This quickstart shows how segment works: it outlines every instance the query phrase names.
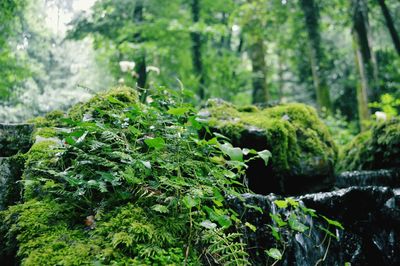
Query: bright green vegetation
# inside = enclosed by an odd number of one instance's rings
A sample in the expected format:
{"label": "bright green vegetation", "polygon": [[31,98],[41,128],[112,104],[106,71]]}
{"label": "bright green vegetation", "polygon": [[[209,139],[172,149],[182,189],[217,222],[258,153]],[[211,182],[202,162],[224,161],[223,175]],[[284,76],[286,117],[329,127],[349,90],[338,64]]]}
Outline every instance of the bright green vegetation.
{"label": "bright green vegetation", "polygon": [[247,130],[259,130],[263,136],[268,149],[272,154],[271,163],[275,172],[284,175],[296,168],[301,168],[301,164],[307,164],[307,160],[313,160],[317,158],[322,162],[328,162],[333,166],[335,162],[337,154],[337,149],[327,128],[319,118],[316,112],[312,107],[301,104],[287,104],[261,110],[254,108],[244,108],[238,109],[229,103],[218,101],[209,101],[208,108],[204,109],[205,114],[210,115],[209,122],[210,126],[216,128],[224,134],[232,138],[233,143],[241,143],[243,132]]}
{"label": "bright green vegetation", "polygon": [[341,152],[340,158],[340,162],[338,166],[339,170],[344,171],[381,169],[386,168],[399,167],[400,163],[400,121],[398,117],[394,117],[385,122],[380,122],[376,124],[368,131],[362,133],[355,137],[353,141],[346,146]]}
{"label": "bright green vegetation", "polygon": [[22,202],[1,213],[1,255],[10,254],[16,250],[18,259],[24,265],[81,265],[104,264],[133,265],[179,265],[185,262],[189,265],[198,265],[206,256],[222,263],[229,261],[243,266],[248,259],[244,244],[238,241],[239,234],[228,234],[226,228],[240,226],[238,215],[225,207],[226,195],[237,195],[248,190],[240,183],[244,165],[242,151],[214,138],[208,141],[199,139],[197,131],[203,127],[195,118],[194,111],[190,106],[178,105],[168,90],[160,90],[152,104],[144,105],[139,102],[135,91],[128,88],[119,88],[95,97],[87,103],[73,107],[67,115],[56,113],[50,114],[45,118],[37,119],[39,127],[36,134],[40,138],[26,155],[26,169],[23,176],[23,195]]}
{"label": "bright green vegetation", "polygon": [[[227,205],[227,197],[232,196],[242,200],[241,193],[250,192],[242,183],[246,163],[258,157],[268,162],[270,155],[269,151],[242,150],[226,142],[224,136],[217,134],[210,139],[199,139],[199,133],[207,129],[196,116],[197,111],[189,105],[179,103],[176,92],[162,89],[151,97],[155,100],[147,105],[140,103],[135,91],[124,86],[96,96],[86,103],[75,106],[66,114],[55,112],[37,120],[36,142],[24,156],[25,168],[21,182],[23,189],[21,201],[0,213],[0,258],[14,258],[23,265],[201,265],[210,260],[222,265],[248,265],[249,261],[246,244],[241,233],[245,227],[256,231],[255,225],[241,222],[239,215]],[[303,224],[311,210],[301,207],[302,213],[297,202],[287,199],[295,207],[288,221],[288,229],[283,224],[272,227],[280,246],[297,232],[303,233],[312,229]],[[303,109],[311,114],[313,110],[302,105],[292,105],[293,112],[284,112],[296,119],[297,109]],[[284,107],[276,107],[268,114],[271,118],[281,116]],[[249,107],[244,111],[261,112],[257,108]],[[291,129],[285,122],[280,127]],[[248,206],[256,209],[260,207]]]}

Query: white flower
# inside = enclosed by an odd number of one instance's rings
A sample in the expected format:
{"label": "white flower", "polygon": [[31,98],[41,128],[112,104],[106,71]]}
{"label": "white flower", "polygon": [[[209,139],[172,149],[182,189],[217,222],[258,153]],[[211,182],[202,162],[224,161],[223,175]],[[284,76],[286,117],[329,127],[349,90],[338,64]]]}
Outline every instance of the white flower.
{"label": "white flower", "polygon": [[119,64],[121,71],[124,72],[132,71],[135,67],[135,62],[131,61],[120,61]]}
{"label": "white flower", "polygon": [[160,73],[160,69],[158,67],[152,66],[148,66],[146,69],[147,72],[153,71],[156,72],[157,75],[161,74]]}
{"label": "white flower", "polygon": [[383,112],[377,111],[376,113],[375,111],[376,120],[379,121],[385,121],[387,120],[387,116],[385,112]]}

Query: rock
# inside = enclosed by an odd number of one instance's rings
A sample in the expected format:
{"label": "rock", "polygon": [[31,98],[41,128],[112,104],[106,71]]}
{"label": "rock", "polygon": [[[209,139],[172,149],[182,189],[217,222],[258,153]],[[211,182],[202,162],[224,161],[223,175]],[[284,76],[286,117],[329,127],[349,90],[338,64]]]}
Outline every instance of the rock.
{"label": "rock", "polygon": [[228,137],[234,146],[252,149],[259,151],[266,149],[272,153],[272,157],[267,167],[262,160],[250,161],[247,173],[250,189],[259,194],[267,194],[271,192],[283,194],[297,194],[329,190],[334,185],[334,164],[336,159],[337,151],[333,141],[326,127],[318,117],[316,111],[311,107],[301,104],[288,104],[260,110],[255,107],[241,109],[221,100],[210,100],[205,108],[198,113],[203,121],[207,122],[211,129]]}
{"label": "rock", "polygon": [[33,143],[32,136],[34,129],[34,124],[0,124],[0,157],[9,157],[18,153],[19,152],[27,152]]}
{"label": "rock", "polygon": [[[298,233],[289,236],[286,245],[285,253],[279,265],[313,265],[327,254],[325,261],[321,265],[344,265],[345,262],[349,262],[353,265],[400,265],[400,196],[395,194],[392,189],[385,187],[372,187],[353,187],[330,192],[323,192],[305,195],[298,198],[309,208],[315,209],[317,213],[338,221],[344,226],[344,230],[336,230],[337,240],[332,238],[327,246],[327,241],[322,245],[325,235],[322,230],[315,229],[321,226],[328,227],[319,219],[314,218],[309,220],[313,228],[305,234]],[[230,201],[230,205],[242,218],[242,222],[247,222],[255,226],[257,230],[253,231],[247,228],[240,229],[244,236],[243,240],[249,245],[250,260],[253,265],[266,265],[268,259],[264,251],[276,246],[275,241],[268,226],[273,224],[268,213],[278,214],[278,210],[272,205],[273,201],[280,198],[273,194],[265,196],[249,194],[243,195],[244,201],[234,198]],[[263,213],[255,208],[249,208],[250,205],[258,207]],[[282,217],[290,214],[281,212]]]}
{"label": "rock", "polygon": [[394,188],[400,186],[400,168],[396,168],[394,169],[386,169],[366,171],[350,171],[341,173],[336,176],[336,181],[335,186],[341,188],[345,188],[353,186],[385,186]]}
{"label": "rock", "polygon": [[371,170],[395,168],[400,168],[400,118],[397,117],[387,121],[378,123],[373,126],[371,130],[362,133],[355,137],[353,141],[346,145],[340,155],[340,159],[337,167],[339,171]]}
{"label": "rock", "polygon": [[0,210],[4,210],[8,206],[13,204],[19,200],[20,196],[20,186],[16,181],[20,180],[23,173],[24,165],[24,160],[22,156],[16,154],[16,156],[5,158],[0,158]]}

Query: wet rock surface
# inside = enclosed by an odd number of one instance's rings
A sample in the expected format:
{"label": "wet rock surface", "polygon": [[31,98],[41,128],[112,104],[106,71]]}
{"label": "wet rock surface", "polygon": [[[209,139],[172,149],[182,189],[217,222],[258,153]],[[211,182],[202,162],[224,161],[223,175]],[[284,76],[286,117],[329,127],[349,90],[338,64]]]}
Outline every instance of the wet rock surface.
{"label": "wet rock surface", "polygon": [[[395,193],[392,188],[370,186],[368,187],[352,187],[329,192],[324,192],[305,195],[298,198],[309,208],[315,209],[320,214],[341,222],[345,229],[337,232],[338,241],[332,238],[328,248],[315,244],[323,241],[324,235],[321,231],[313,230],[309,238],[299,233],[289,239],[283,260],[279,265],[313,265],[319,260],[326,256],[321,265],[344,265],[345,262],[349,262],[353,265],[400,265],[400,196]],[[242,215],[242,219],[258,227],[255,232],[244,228],[245,241],[249,244],[251,257],[253,265],[265,265],[267,258],[265,251],[273,246],[274,240],[267,225],[272,223],[268,213],[276,213],[272,203],[278,196],[271,194],[266,196],[246,194],[244,204],[237,200],[232,202],[233,209]],[[245,206],[254,205],[259,207],[265,212],[262,214],[254,209]],[[317,228],[320,224],[315,220],[313,227]]]}
{"label": "wet rock surface", "polygon": [[32,135],[34,130],[34,124],[0,124],[0,157],[9,157],[18,153],[19,152],[27,152],[33,143]]}
{"label": "wet rock surface", "polygon": [[400,186],[400,168],[396,168],[392,169],[385,169],[369,171],[357,171],[345,172],[341,173],[336,177],[336,181],[335,186],[340,188],[344,188],[352,186],[385,186],[395,188]]}
{"label": "wet rock surface", "polygon": [[20,186],[17,182],[21,177],[23,172],[24,166],[24,159],[20,156],[13,156],[15,157],[3,158],[0,157],[0,210],[4,210],[8,206],[14,204],[19,199],[20,193]]}

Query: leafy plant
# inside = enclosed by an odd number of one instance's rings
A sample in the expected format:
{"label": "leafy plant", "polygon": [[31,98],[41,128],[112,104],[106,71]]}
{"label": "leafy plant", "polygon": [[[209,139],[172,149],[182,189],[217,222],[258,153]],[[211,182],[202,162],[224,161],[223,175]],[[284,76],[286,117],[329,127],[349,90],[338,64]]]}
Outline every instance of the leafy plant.
{"label": "leafy plant", "polygon": [[[279,261],[283,259],[285,251],[288,246],[290,241],[294,238],[296,234],[303,234],[306,238],[311,238],[311,234],[312,230],[317,230],[322,233],[324,237],[321,243],[317,243],[317,239],[314,239],[316,246],[323,245],[326,241],[328,242],[325,254],[318,262],[321,262],[325,260],[330,244],[332,238],[337,239],[337,235],[334,230],[343,230],[344,228],[340,222],[330,219],[325,216],[317,214],[315,210],[306,207],[299,201],[289,197],[281,200],[276,200],[273,202],[275,211],[274,211],[269,214],[272,220],[272,225],[268,225],[271,231],[272,235],[276,241],[276,247],[270,249],[265,251],[266,255],[276,261],[271,265],[275,265]],[[319,225],[315,229],[313,226],[314,224],[313,219],[318,221]]]}

